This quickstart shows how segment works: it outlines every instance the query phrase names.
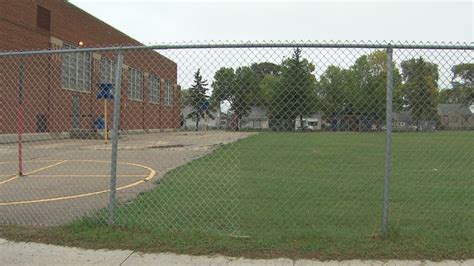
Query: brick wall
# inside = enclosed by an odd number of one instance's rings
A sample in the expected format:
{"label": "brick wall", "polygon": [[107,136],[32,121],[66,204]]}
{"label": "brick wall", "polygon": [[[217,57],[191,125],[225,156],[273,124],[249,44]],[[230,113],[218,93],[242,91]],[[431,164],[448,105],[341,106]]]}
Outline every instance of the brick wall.
{"label": "brick wall", "polygon": [[[37,132],[37,115],[46,115],[48,122],[48,129],[52,132],[60,132],[70,130],[72,123],[72,96],[80,97],[81,128],[91,128],[94,120],[104,112],[103,100],[96,100],[100,78],[100,57],[116,60],[116,53],[109,52],[91,54],[91,68],[90,93],[76,92],[63,89],[61,85],[61,55],[47,55],[28,57],[0,58],[0,65],[2,70],[0,133],[16,133],[16,116],[18,105],[19,67],[22,63],[24,67],[24,79],[25,97],[24,103],[25,117],[24,124],[26,132]],[[61,0],[0,0],[0,50],[60,49],[64,43],[75,45],[81,40],[86,46],[127,45],[140,45],[140,43],[74,6]],[[176,63],[154,51],[124,52],[124,67],[122,72],[122,129],[142,129],[175,128],[180,127],[180,93],[177,84],[177,67]],[[129,68],[139,69],[144,75],[143,81],[144,95],[143,101],[129,100],[128,90]],[[154,74],[160,78],[160,104],[149,103],[148,74]],[[51,24],[49,32],[36,26],[37,4],[51,11]],[[173,106],[164,106],[164,80],[170,80],[174,86]],[[109,115],[113,112],[113,103],[109,101]],[[111,118],[108,124],[111,128]]]}

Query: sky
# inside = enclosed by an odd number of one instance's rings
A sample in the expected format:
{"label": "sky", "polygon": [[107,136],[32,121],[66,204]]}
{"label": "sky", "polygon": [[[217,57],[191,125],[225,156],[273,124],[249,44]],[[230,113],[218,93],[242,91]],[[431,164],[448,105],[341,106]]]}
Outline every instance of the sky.
{"label": "sky", "polygon": [[[147,45],[168,43],[246,42],[279,41],[365,41],[438,42],[473,43],[473,22],[474,4],[470,1],[357,1],[353,0],[341,1],[239,1],[176,1],[128,0],[70,0],[70,2],[135,39]],[[178,82],[185,89],[191,85],[194,71],[200,68],[204,78],[211,81],[216,70],[221,67],[237,67],[257,62],[269,61],[279,63],[292,53],[291,49],[277,49],[270,51],[256,50],[250,51],[242,49],[229,51],[159,51],[178,63]],[[349,67],[358,57],[369,50],[336,51],[308,49],[302,54],[316,65],[316,78],[331,64]],[[451,67],[472,55],[462,54],[436,54],[437,58],[429,58],[441,66],[440,71],[441,76],[440,87],[450,87]],[[434,54],[404,54],[394,53],[394,59],[399,62],[412,56],[421,56],[430,57]]]}
{"label": "sky", "polygon": [[99,0],[70,0],[70,2],[141,42],[147,44],[167,43],[171,42],[219,40],[223,41],[300,40],[361,40],[436,41],[473,42],[473,1],[321,1],[317,2],[303,1],[272,2],[268,1],[243,1],[239,2],[221,1],[217,2],[191,1],[149,1]]}

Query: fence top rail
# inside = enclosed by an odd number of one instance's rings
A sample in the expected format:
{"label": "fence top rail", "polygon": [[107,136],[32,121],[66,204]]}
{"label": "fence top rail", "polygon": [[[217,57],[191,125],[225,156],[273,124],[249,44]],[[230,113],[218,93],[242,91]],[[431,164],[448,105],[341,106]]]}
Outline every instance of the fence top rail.
{"label": "fence top rail", "polygon": [[157,50],[169,50],[192,49],[227,49],[232,48],[236,49],[241,48],[324,48],[348,48],[385,49],[389,48],[396,49],[421,49],[444,50],[474,50],[473,43],[440,44],[436,43],[417,44],[397,43],[361,43],[323,42],[319,43],[301,42],[267,42],[263,43],[255,42],[250,42],[246,43],[208,43],[186,44],[169,44],[147,45],[115,45],[104,47],[88,47],[72,49],[58,49],[52,50],[48,49],[40,50],[18,51],[4,51],[0,52],[0,57],[5,56],[38,55],[55,54],[81,52],[105,52],[109,51]]}

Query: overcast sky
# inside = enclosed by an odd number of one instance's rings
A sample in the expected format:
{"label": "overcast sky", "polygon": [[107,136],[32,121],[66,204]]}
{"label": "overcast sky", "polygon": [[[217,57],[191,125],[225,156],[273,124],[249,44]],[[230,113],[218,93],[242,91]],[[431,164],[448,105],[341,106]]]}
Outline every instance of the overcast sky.
{"label": "overcast sky", "polygon": [[367,40],[450,41],[473,42],[473,5],[471,1],[372,1],[330,1],[317,2],[301,1],[275,2],[265,1],[229,2],[225,1],[215,2],[194,1],[190,2],[176,1],[171,2],[155,1],[79,0],[71,0],[72,3],[134,38],[146,44],[169,42],[217,40],[237,41],[274,40]]}
{"label": "overcast sky", "polygon": [[[246,41],[322,41],[326,40],[387,41],[418,41],[473,42],[473,4],[469,1],[379,1],[375,2],[349,1],[342,2],[332,1],[315,2],[303,1],[282,2],[254,1],[228,2],[179,1],[167,2],[162,1],[86,0],[69,0],[74,4],[132,37],[145,44],[221,41],[239,42]],[[229,51],[216,50],[208,51],[182,51],[162,50],[161,53],[178,63],[178,83],[187,89],[192,83],[193,74],[199,67],[204,78],[212,81],[215,71],[221,67],[237,67],[265,61],[279,63],[292,53],[291,49],[275,49],[271,51],[241,49]],[[305,49],[303,55],[316,65],[316,78],[331,64],[347,67],[355,61],[357,57],[371,50],[347,50],[341,51]],[[420,53],[404,54],[397,50],[393,57],[398,63],[414,56],[422,56],[440,66],[440,87],[450,87],[451,67],[469,58],[468,52],[452,54],[427,52],[427,54]]]}

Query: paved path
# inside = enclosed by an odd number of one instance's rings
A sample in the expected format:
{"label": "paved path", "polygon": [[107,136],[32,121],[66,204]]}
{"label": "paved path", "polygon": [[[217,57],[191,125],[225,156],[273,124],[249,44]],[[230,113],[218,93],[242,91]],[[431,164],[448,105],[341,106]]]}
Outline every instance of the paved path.
{"label": "paved path", "polygon": [[[45,226],[60,225],[89,214],[93,214],[109,205],[110,171],[111,144],[104,144],[102,140],[88,140],[61,139],[52,141],[38,141],[26,143],[23,148],[24,152],[24,176],[17,176],[17,146],[13,144],[0,144],[0,224],[41,225]],[[119,145],[119,160],[117,180],[117,201],[125,202],[135,197],[141,192],[153,189],[156,185],[154,181],[162,177],[169,171],[199,157],[210,153],[221,144],[227,144],[249,136],[255,133],[210,131],[206,133],[198,132],[169,132],[123,135]],[[225,159],[230,160],[237,154],[229,154]],[[6,138],[0,134],[0,139]]]}
{"label": "paved path", "polygon": [[470,266],[474,265],[474,260],[433,262],[425,261],[366,261],[356,260],[337,262],[339,261],[329,261],[325,262],[305,260],[277,259],[267,260],[256,260],[218,256],[212,257],[179,255],[167,253],[159,254],[141,254],[128,250],[90,250],[34,243],[12,242],[0,238],[0,265],[91,265],[223,265],[276,265],[280,266],[313,265],[393,265],[443,265]]}

